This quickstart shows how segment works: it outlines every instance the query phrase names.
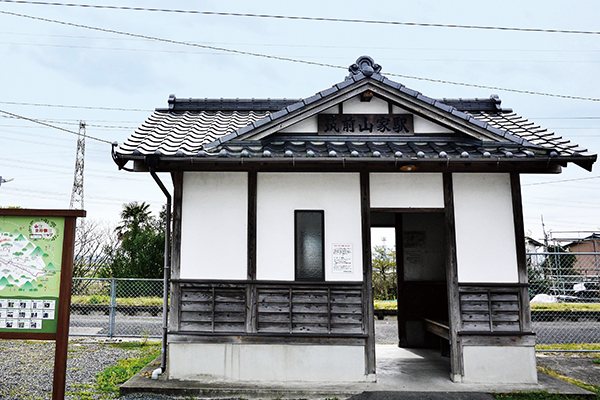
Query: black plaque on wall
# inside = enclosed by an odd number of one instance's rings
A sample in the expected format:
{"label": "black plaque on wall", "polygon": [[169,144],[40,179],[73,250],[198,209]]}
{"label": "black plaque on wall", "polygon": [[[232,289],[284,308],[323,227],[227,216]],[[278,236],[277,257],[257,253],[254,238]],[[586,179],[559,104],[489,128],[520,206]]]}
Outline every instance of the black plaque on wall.
{"label": "black plaque on wall", "polygon": [[410,136],[414,134],[414,123],[412,114],[318,114],[318,131],[319,135],[370,135],[374,136],[385,135],[397,135]]}

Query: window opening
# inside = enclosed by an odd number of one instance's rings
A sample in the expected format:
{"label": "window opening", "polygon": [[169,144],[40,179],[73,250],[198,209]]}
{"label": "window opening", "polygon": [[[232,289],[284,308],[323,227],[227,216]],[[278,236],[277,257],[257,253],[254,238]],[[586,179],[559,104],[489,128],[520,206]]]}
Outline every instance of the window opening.
{"label": "window opening", "polygon": [[324,270],[324,210],[295,210],[295,276],[296,280],[305,281],[325,281]]}

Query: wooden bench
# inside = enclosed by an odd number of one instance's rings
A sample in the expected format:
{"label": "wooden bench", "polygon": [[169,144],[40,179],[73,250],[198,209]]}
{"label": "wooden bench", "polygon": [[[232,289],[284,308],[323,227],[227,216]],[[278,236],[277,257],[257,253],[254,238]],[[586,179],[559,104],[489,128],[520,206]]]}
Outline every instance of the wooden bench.
{"label": "wooden bench", "polygon": [[450,352],[450,336],[449,325],[447,321],[435,320],[423,318],[423,323],[424,331],[432,334],[439,337],[440,339],[441,352],[442,356],[449,356]]}

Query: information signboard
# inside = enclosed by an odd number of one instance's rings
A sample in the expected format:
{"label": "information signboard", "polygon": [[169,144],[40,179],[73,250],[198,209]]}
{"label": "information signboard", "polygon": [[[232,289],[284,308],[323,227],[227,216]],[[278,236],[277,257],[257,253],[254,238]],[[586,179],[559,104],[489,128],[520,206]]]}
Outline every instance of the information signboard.
{"label": "information signboard", "polygon": [[53,388],[53,400],[64,399],[66,369],[74,245],[76,218],[85,216],[85,210],[43,210],[21,209],[0,209],[0,339],[56,340]]}
{"label": "information signboard", "polygon": [[59,298],[64,232],[64,217],[4,216],[0,215],[0,331],[11,332],[25,332],[56,333],[57,307]]}

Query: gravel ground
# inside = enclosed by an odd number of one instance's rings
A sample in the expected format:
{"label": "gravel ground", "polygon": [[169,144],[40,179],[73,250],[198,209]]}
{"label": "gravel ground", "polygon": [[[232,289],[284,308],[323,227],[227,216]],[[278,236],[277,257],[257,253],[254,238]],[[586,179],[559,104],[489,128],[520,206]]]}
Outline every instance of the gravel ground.
{"label": "gravel ground", "polygon": [[[2,359],[0,370],[0,400],[51,399],[54,352],[54,342],[32,341],[0,340],[0,352]],[[95,385],[95,375],[114,365],[121,359],[136,357],[137,350],[114,347],[108,344],[120,341],[95,339],[79,339],[71,340],[69,346],[69,356],[67,364],[67,400],[90,400],[114,398],[106,395],[95,394],[90,397],[81,395],[83,385]],[[546,366],[561,374],[591,384],[600,386],[600,366],[592,361],[598,354],[561,355],[541,353],[537,355],[538,364]],[[397,343],[397,324],[392,318],[376,322],[376,343],[389,344]],[[170,400],[176,398],[145,394],[124,396],[119,400]]]}
{"label": "gravel ground", "polygon": [[[2,365],[0,369],[0,399],[5,400],[44,399],[51,399],[55,344],[51,341],[36,341],[0,340],[0,353],[2,357]],[[69,392],[77,393],[82,391],[81,385],[93,385],[95,381],[95,375],[107,368],[117,364],[118,360],[135,357],[137,350],[116,348],[108,344],[118,342],[114,340],[82,339],[70,341],[67,365],[66,392],[68,400],[81,399],[80,395],[69,394]],[[100,399],[100,395],[95,395],[90,399]]]}

